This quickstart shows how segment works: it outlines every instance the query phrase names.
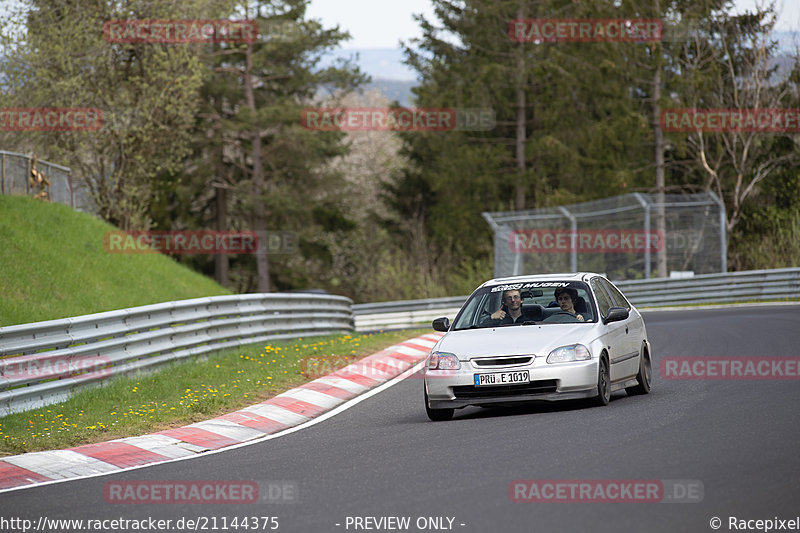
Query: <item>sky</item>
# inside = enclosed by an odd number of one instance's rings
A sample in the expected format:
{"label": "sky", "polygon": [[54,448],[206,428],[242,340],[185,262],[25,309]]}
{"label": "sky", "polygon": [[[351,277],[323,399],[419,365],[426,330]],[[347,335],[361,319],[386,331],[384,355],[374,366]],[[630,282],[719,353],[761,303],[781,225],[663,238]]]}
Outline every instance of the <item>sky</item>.
{"label": "sky", "polygon": [[[321,19],[325,26],[340,25],[341,29],[349,31],[353,38],[343,44],[343,48],[399,48],[399,41],[421,36],[417,25],[411,16],[416,13],[421,13],[429,20],[434,20],[431,0],[311,0],[307,13],[310,17]],[[800,0],[775,0],[780,15],[776,29],[780,31],[800,30]],[[734,0],[738,10],[752,9],[756,4],[763,4],[765,0]],[[2,17],[8,5],[18,4],[18,0],[0,0],[0,17]]]}
{"label": "sky", "polygon": [[[413,13],[423,13],[428,20],[434,20],[433,11],[430,0],[312,0],[306,13],[312,18],[320,18],[325,26],[339,25],[340,29],[349,31],[353,39],[343,43],[343,48],[399,48],[398,41],[421,36],[418,26],[411,17]],[[776,30],[787,31],[800,29],[800,0],[775,0],[780,14]],[[737,10],[752,9],[758,3],[763,4],[763,0],[735,0]]]}

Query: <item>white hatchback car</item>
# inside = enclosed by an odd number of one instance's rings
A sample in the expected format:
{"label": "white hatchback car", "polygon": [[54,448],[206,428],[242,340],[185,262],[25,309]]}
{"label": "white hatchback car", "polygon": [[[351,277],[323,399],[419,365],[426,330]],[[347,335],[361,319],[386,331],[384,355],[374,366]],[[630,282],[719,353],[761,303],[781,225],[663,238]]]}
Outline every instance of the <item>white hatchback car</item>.
{"label": "white hatchback car", "polygon": [[511,277],[494,279],[480,286],[464,304],[452,324],[445,317],[434,320],[433,329],[447,332],[434,347],[426,362],[424,371],[425,407],[430,420],[449,420],[457,409],[470,405],[485,406],[509,404],[526,401],[588,398],[597,405],[608,405],[611,392],[625,388],[628,394],[647,394],[651,386],[651,350],[642,316],[613,284],[602,276],[592,273],[577,273]]}

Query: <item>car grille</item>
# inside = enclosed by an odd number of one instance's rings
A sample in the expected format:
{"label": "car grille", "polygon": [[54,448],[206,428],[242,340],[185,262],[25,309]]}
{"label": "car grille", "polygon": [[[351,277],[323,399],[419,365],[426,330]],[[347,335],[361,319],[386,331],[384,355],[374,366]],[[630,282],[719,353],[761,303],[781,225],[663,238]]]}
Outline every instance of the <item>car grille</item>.
{"label": "car grille", "polygon": [[517,356],[515,357],[503,357],[491,358],[473,359],[472,363],[479,367],[502,366],[509,365],[528,364],[535,358],[532,356]]}
{"label": "car grille", "polygon": [[457,399],[484,397],[495,397],[551,393],[556,392],[557,388],[557,380],[539,380],[521,384],[490,386],[476,387],[471,385],[467,386],[453,386],[453,393]]}

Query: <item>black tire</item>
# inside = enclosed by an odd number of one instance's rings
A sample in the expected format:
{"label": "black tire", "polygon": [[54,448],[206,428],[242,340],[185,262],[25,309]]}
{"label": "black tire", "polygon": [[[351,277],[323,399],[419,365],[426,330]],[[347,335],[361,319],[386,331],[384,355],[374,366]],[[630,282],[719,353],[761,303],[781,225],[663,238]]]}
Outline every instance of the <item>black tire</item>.
{"label": "black tire", "polygon": [[610,400],[610,383],[609,364],[605,356],[601,356],[599,364],[597,387],[597,396],[592,399],[595,406],[605,406],[609,404]]}
{"label": "black tire", "polygon": [[651,391],[652,372],[651,361],[648,348],[647,347],[643,347],[642,354],[640,358],[639,370],[636,377],[637,381],[637,385],[625,388],[626,392],[629,396],[647,394]]}
{"label": "black tire", "polygon": [[426,390],[424,394],[425,407],[427,415],[431,421],[446,421],[452,419],[455,409],[430,409],[427,392]]}

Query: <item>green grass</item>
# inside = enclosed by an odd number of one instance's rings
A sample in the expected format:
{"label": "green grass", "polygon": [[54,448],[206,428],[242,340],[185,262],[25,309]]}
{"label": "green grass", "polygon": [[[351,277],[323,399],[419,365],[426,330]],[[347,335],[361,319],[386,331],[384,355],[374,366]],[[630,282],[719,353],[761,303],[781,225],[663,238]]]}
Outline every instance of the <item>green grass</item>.
{"label": "green grass", "polygon": [[200,358],[194,358],[164,367],[162,371],[113,380],[103,386],[83,390],[65,402],[0,418],[0,456],[68,447],[155,432],[215,417],[262,401],[312,379],[304,371],[318,361],[326,370],[335,369],[394,344],[430,332],[429,328],[364,335],[356,334],[312,337],[237,348]]}
{"label": "green grass", "polygon": [[67,317],[169,301],[231,293],[214,281],[183,266],[163,254],[112,254],[105,251],[104,244],[105,233],[116,228],[88,214],[76,212],[68,206],[38,201],[28,197],[0,195],[0,303],[0,326],[19,324]]}

